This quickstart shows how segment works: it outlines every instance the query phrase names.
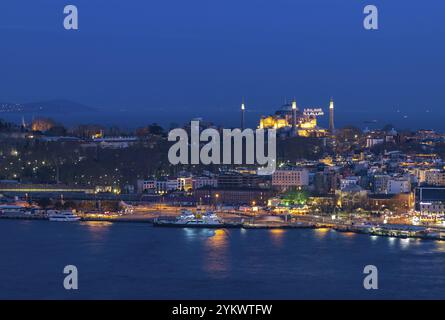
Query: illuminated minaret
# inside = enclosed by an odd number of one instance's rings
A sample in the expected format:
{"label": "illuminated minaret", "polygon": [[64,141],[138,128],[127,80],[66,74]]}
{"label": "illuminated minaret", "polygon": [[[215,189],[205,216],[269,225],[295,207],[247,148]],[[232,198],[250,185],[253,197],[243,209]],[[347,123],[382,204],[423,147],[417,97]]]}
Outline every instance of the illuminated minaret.
{"label": "illuminated minaret", "polygon": [[297,112],[297,104],[295,98],[292,103],[292,135],[295,135],[296,133],[296,128],[297,118],[296,120]]}
{"label": "illuminated minaret", "polygon": [[245,122],[244,116],[245,110],[244,97],[241,105],[241,130],[244,130],[244,120]]}
{"label": "illuminated minaret", "polygon": [[334,102],[332,98],[331,97],[329,108],[329,129],[330,133],[334,133],[335,129],[334,122]]}

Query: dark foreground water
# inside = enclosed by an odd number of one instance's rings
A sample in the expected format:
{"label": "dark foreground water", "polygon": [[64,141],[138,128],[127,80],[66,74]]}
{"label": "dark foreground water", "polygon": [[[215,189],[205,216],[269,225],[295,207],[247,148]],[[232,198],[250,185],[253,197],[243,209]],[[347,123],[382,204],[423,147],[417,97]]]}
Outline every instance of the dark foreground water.
{"label": "dark foreground water", "polygon": [[[381,238],[323,230],[227,230],[154,228],[148,224],[126,223],[61,223],[42,221],[14,221],[0,220],[0,299],[30,298],[45,299],[51,298],[172,299],[276,299],[343,298],[363,299],[378,298],[445,298],[445,242]],[[379,289],[372,291],[363,290],[363,267],[369,264],[377,266],[379,271]],[[76,265],[79,272],[79,291],[66,291],[63,286],[63,268],[67,265]]]}

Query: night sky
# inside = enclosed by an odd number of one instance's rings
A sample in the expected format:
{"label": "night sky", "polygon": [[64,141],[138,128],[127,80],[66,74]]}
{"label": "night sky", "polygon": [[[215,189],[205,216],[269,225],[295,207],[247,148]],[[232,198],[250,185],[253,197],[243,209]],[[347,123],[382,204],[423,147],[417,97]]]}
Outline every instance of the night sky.
{"label": "night sky", "polygon": [[[445,129],[443,124],[445,93],[443,86],[445,47],[445,1],[431,1],[287,0],[14,0],[1,0],[0,5],[0,102],[27,102],[54,99],[68,99],[107,111],[96,115],[89,122],[112,121],[126,125],[157,121],[162,123],[179,122],[198,116],[226,125],[236,125],[239,121],[239,105],[244,95],[246,102],[248,123],[254,127],[261,114],[271,113],[287,99],[296,98],[300,107],[327,107],[331,96],[335,99],[338,125],[351,123],[364,127],[363,121],[378,119],[382,125],[390,121],[399,127],[432,127]],[[63,7],[70,3],[79,8],[79,31],[68,31],[63,28]],[[363,28],[363,8],[369,3],[379,8],[379,31],[368,31]]]}

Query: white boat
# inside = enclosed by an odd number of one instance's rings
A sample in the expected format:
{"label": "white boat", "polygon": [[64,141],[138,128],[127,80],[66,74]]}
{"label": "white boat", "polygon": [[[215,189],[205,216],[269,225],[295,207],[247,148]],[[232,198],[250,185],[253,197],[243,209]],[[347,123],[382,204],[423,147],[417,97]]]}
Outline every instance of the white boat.
{"label": "white boat", "polygon": [[68,222],[79,221],[81,218],[70,211],[54,211],[48,214],[49,221],[65,222]]}
{"label": "white boat", "polygon": [[27,208],[23,207],[24,206],[10,205],[1,205],[0,208],[0,214],[9,215],[20,215],[25,214],[28,212]]}
{"label": "white boat", "polygon": [[181,214],[175,221],[161,220],[156,220],[153,225],[160,226],[165,226],[188,227],[214,227],[223,226],[224,224],[217,216],[216,214],[211,211],[208,211],[204,213],[200,213],[198,212],[195,214],[190,211],[186,210],[181,212]]}

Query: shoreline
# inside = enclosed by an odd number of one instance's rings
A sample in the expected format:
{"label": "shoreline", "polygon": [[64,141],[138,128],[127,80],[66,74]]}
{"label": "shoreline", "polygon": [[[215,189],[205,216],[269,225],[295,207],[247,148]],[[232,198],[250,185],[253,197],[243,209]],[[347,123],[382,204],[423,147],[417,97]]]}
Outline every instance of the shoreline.
{"label": "shoreline", "polygon": [[[417,234],[407,234],[401,232],[411,232],[408,224],[405,229],[401,228],[395,228],[391,229],[391,224],[387,225],[383,228],[375,226],[379,232],[354,226],[350,226],[318,223],[288,223],[284,224],[270,223],[225,223],[221,226],[201,226],[197,227],[193,226],[177,225],[170,224],[166,225],[156,225],[154,222],[155,218],[115,218],[83,217],[78,222],[99,222],[122,223],[145,223],[157,228],[202,228],[223,229],[227,228],[236,229],[262,230],[269,229],[329,229],[339,233],[350,233],[381,237],[407,239],[417,239],[426,240],[445,241],[445,230],[443,233],[439,231],[428,235],[427,233]],[[0,220],[17,220],[40,221],[49,221],[47,217],[40,216],[1,215]]]}

